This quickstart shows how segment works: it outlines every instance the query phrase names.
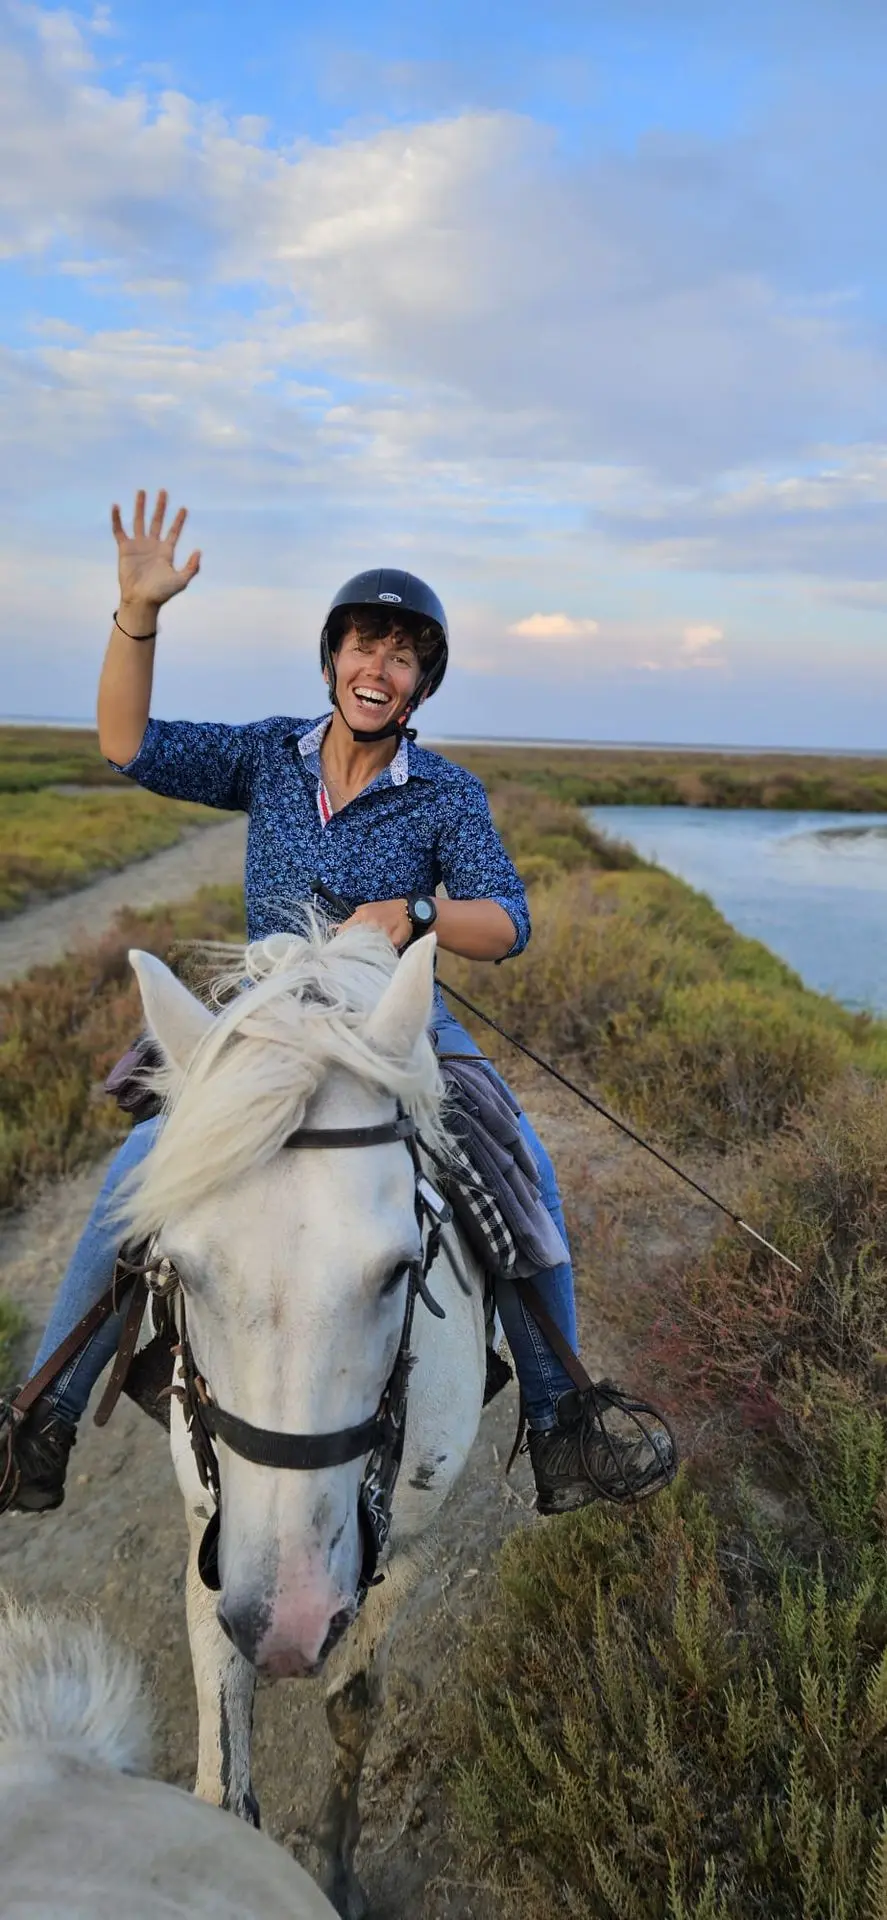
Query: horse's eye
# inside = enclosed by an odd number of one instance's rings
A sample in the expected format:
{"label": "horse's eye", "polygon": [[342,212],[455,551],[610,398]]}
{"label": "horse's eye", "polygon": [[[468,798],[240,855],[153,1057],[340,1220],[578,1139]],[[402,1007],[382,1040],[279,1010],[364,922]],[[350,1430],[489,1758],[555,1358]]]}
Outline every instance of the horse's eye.
{"label": "horse's eye", "polygon": [[381,1290],[382,1298],[387,1297],[396,1292],[400,1286],[409,1269],[409,1262],[401,1261],[385,1282]]}

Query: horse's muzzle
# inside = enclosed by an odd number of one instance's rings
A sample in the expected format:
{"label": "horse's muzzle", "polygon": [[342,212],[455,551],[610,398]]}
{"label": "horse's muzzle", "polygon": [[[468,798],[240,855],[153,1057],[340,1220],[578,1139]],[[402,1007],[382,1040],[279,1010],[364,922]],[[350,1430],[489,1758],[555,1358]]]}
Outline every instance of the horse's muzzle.
{"label": "horse's muzzle", "polygon": [[329,1654],[356,1617],[357,1600],[345,1601],[333,1583],[327,1581],[307,1582],[285,1595],[251,1597],[222,1592],[218,1608],[218,1621],[230,1641],[259,1674],[272,1678],[307,1677],[318,1673]]}

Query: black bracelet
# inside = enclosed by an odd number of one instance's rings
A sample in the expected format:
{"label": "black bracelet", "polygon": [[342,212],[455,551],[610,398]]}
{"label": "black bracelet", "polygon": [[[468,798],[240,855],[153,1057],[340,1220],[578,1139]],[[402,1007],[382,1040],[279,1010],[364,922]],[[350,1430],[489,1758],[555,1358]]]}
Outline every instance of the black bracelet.
{"label": "black bracelet", "polygon": [[115,611],[113,615],[113,622],[120,632],[126,637],[138,643],[145,642],[157,637],[158,630],[156,627],[151,633],[144,635],[132,635],[122,628]]}

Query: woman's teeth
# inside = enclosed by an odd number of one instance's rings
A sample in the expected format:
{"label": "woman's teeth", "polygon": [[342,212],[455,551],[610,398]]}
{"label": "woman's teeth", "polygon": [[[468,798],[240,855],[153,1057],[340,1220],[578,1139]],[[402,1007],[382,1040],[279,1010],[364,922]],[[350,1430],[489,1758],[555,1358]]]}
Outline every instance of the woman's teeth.
{"label": "woman's teeth", "polygon": [[355,697],[360,704],[369,708],[378,709],[387,705],[388,701],[385,695],[366,689],[354,689]]}

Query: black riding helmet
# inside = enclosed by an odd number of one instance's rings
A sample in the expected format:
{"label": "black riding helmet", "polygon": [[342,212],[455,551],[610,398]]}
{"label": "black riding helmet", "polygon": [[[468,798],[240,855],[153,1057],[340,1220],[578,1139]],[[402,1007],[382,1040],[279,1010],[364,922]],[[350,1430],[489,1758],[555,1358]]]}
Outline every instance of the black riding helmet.
{"label": "black riding helmet", "polygon": [[440,642],[435,657],[421,676],[408,706],[383,728],[376,731],[350,729],[356,742],[366,743],[405,732],[410,715],[423,696],[433,694],[442,683],[448,662],[448,626],[441,600],[425,582],[408,572],[380,567],[363,572],[349,579],[334,596],[326,617],[320,640],[321,666],[328,674],[331,696],[335,702],[335,651],[351,616],[362,608],[379,607],[390,612],[394,620],[405,614],[411,617],[404,623],[405,631],[419,624],[435,631]]}

